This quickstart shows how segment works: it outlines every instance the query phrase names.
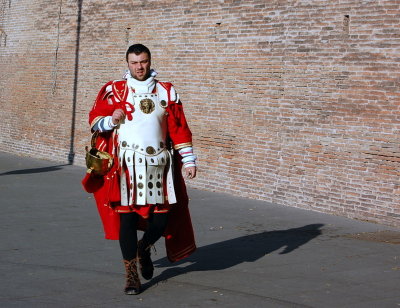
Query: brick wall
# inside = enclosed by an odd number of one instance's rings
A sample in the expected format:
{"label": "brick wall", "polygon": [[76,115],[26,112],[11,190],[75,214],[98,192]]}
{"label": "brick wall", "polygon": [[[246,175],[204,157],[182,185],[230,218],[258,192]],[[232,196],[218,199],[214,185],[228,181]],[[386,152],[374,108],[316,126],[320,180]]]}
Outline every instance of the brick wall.
{"label": "brick wall", "polygon": [[172,81],[181,95],[194,136],[195,147],[199,158],[199,177],[189,185],[202,189],[226,192],[236,195],[392,225],[400,225],[400,4],[398,0],[297,1],[225,0],[213,1],[133,0],[121,2],[86,0],[30,1],[0,0],[0,50],[1,150],[65,162],[75,153],[74,164],[84,165],[84,146],[90,142],[87,115],[99,89],[106,81],[120,78],[125,69],[124,54],[130,44],[140,42],[151,48],[153,55],[153,66],[159,73],[159,79]]}

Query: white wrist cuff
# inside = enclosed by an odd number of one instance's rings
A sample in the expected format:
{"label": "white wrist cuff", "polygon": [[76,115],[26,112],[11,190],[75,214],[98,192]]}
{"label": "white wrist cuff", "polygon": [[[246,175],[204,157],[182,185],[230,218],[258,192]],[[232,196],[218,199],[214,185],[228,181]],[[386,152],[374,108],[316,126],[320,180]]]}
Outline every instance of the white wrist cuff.
{"label": "white wrist cuff", "polygon": [[117,124],[114,124],[112,121],[112,116],[106,116],[104,119],[104,128],[107,130],[111,130],[117,126]]}
{"label": "white wrist cuff", "polygon": [[182,162],[185,168],[189,167],[196,166],[196,162],[197,156],[193,154],[193,148],[191,147],[186,147],[179,150],[179,153],[182,157]]}

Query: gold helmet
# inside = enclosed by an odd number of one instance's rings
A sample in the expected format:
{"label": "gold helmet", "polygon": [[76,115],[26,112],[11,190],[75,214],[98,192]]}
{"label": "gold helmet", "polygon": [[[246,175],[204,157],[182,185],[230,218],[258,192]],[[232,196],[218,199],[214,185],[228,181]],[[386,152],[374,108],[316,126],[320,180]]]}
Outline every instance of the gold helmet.
{"label": "gold helmet", "polygon": [[96,139],[99,132],[95,132],[92,136],[91,143],[91,147],[90,151],[87,145],[86,148],[86,165],[88,169],[87,172],[89,173],[93,172],[99,175],[106,175],[111,168],[113,164],[113,160],[112,156],[108,153],[103,151],[99,151],[96,147]]}

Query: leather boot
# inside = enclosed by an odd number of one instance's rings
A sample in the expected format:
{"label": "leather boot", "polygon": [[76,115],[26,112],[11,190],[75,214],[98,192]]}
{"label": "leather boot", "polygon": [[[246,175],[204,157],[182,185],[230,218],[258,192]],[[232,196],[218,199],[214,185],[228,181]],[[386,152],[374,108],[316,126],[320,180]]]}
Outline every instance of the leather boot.
{"label": "leather boot", "polygon": [[126,285],[124,290],[126,295],[135,295],[140,293],[141,291],[141,285],[139,276],[137,270],[136,259],[133,259],[129,261],[127,260],[123,260],[125,266],[126,274]]}
{"label": "leather boot", "polygon": [[144,240],[140,240],[138,243],[138,257],[141,275],[147,280],[150,280],[153,276],[154,269],[153,264],[151,259],[151,255],[150,248],[151,250],[151,245],[147,245],[142,241]]}

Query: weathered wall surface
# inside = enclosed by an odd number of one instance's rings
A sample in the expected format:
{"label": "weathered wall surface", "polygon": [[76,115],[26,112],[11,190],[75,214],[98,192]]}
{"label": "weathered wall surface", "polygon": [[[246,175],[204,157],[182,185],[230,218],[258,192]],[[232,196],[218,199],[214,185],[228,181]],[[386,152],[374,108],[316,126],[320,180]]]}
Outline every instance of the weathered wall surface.
{"label": "weathered wall surface", "polygon": [[90,0],[27,1],[1,0],[0,5],[0,97],[1,105],[0,138],[1,150],[66,162],[75,152],[74,163],[83,165],[84,147],[90,139],[87,121],[87,114],[100,88],[107,80],[120,79],[125,68],[124,52],[131,43],[142,42],[153,51],[153,66],[159,73],[159,79],[172,81],[181,95],[192,130],[200,168],[199,177],[190,185],[203,189],[221,191],[280,204],[310,209],[398,226],[400,219],[400,0],[289,1],[233,0],[207,1],[126,1],[122,3]]}

